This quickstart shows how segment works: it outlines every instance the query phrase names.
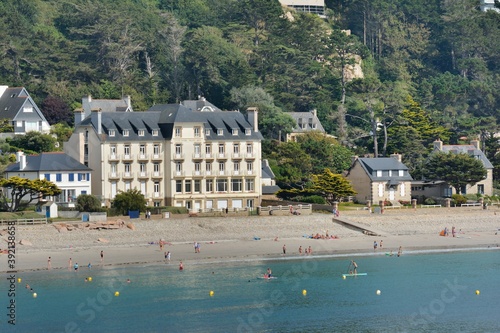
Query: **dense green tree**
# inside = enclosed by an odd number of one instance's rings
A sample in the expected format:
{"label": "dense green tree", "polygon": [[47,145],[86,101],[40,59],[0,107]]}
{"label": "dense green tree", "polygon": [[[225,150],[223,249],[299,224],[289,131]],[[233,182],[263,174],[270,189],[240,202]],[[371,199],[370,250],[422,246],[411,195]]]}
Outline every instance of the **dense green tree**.
{"label": "dense green tree", "polygon": [[357,194],[356,193],[351,184],[345,177],[340,174],[334,174],[330,169],[326,169],[320,174],[312,174],[312,184],[309,189],[319,194],[324,197],[327,202],[332,205],[335,202],[341,201],[344,198],[350,196]]}
{"label": "dense green tree", "polygon": [[426,179],[431,180],[443,180],[452,186],[455,190],[457,195],[461,193],[461,189],[467,185],[473,186],[478,182],[486,178],[487,173],[481,161],[465,153],[454,154],[456,153],[437,152],[432,154],[425,164],[423,173]]}
{"label": "dense green tree", "polygon": [[349,168],[350,166],[352,154],[349,149],[339,144],[337,140],[332,137],[328,136],[321,132],[309,132],[297,137],[297,141],[303,151],[304,151],[310,156],[312,164],[312,173],[320,173],[327,168],[336,173],[341,173]]}
{"label": "dense green tree", "polygon": [[303,150],[302,150],[299,144],[295,142],[288,142],[284,143],[279,143],[271,154],[268,156],[271,168],[276,177],[277,182],[284,186],[303,187],[309,176],[312,170],[311,157]]}
{"label": "dense green tree", "polygon": [[146,210],[146,206],[147,202],[143,194],[139,190],[135,189],[131,189],[124,192],[122,191],[116,195],[112,202],[112,207],[122,214],[127,215],[129,211],[138,211],[143,212]]}
{"label": "dense green tree", "polygon": [[0,186],[6,190],[0,193],[0,205],[4,211],[14,212],[25,208],[32,202],[48,196],[58,196],[62,191],[53,183],[44,179],[36,179],[32,180],[15,176],[8,179],[4,178],[0,180]]}
{"label": "dense green tree", "polygon": [[95,196],[90,194],[82,194],[77,197],[76,204],[76,209],[81,212],[98,212],[102,211],[102,208],[100,200]]}
{"label": "dense green tree", "polygon": [[13,147],[23,150],[29,150],[37,153],[46,152],[50,152],[56,150],[56,144],[57,140],[50,135],[35,131],[31,131],[23,135],[17,135],[10,139],[9,144]]}

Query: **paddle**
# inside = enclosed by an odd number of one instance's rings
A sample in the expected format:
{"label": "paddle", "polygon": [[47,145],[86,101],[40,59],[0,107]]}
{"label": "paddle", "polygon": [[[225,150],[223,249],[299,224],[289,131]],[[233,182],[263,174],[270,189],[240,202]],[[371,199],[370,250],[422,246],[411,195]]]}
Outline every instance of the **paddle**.
{"label": "paddle", "polygon": [[352,264],[352,260],[349,264],[347,272],[348,275],[350,272],[351,271],[349,271]]}

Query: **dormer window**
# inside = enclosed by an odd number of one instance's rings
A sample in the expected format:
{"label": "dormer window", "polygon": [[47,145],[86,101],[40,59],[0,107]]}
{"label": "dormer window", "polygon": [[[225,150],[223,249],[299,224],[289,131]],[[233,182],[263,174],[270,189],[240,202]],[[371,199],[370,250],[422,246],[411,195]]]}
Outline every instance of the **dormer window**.
{"label": "dormer window", "polygon": [[139,136],[141,137],[145,135],[145,131],[143,130],[138,130],[138,136]]}
{"label": "dormer window", "polygon": [[16,96],[15,92],[14,94],[11,95],[11,98],[15,98]]}
{"label": "dormer window", "polygon": [[210,136],[210,129],[205,129],[205,134],[206,136]]}
{"label": "dormer window", "polygon": [[114,129],[110,129],[108,134],[109,134],[110,137],[114,137],[115,135],[115,130]]}
{"label": "dormer window", "polygon": [[128,137],[129,135],[129,130],[123,130],[123,135],[124,137]]}
{"label": "dormer window", "polygon": [[236,129],[232,129],[232,134],[233,136],[238,135],[238,130]]}
{"label": "dormer window", "polygon": [[217,135],[220,136],[224,135],[223,134],[223,129],[218,129],[217,131]]}
{"label": "dormer window", "polygon": [[245,135],[251,135],[251,129],[245,129]]}
{"label": "dormer window", "polygon": [[404,170],[398,170],[399,177],[403,177],[404,175]]}
{"label": "dormer window", "polygon": [[376,173],[377,177],[382,177],[382,170],[377,170]]}
{"label": "dormer window", "polygon": [[158,130],[152,130],[152,136],[158,136]]}

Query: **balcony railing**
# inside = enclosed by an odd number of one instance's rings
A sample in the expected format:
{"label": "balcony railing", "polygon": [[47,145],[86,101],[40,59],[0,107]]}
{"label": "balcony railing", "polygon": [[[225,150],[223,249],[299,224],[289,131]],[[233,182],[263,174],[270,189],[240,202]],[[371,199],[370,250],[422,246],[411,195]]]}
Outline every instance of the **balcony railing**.
{"label": "balcony railing", "polygon": [[185,175],[185,171],[183,170],[179,170],[181,171],[174,171],[174,177],[184,176]]}
{"label": "balcony railing", "polygon": [[185,158],[183,153],[174,153],[172,159],[175,160],[183,160]]}
{"label": "balcony railing", "polygon": [[151,174],[151,177],[154,178],[163,178],[163,172],[157,171],[155,172],[154,170]]}
{"label": "balcony railing", "polygon": [[149,160],[149,154],[145,154],[145,153],[143,154],[138,154],[137,156],[137,160],[140,161],[145,161]]}
{"label": "balcony railing", "polygon": [[120,160],[120,156],[117,154],[112,154],[114,155],[109,155],[109,156],[108,160],[111,161],[118,161]]}
{"label": "balcony railing", "polygon": [[235,159],[241,159],[243,158],[243,154],[239,153],[232,153],[232,158]]}
{"label": "balcony railing", "polygon": [[119,179],[121,177],[121,173],[117,172],[109,172],[108,177],[110,179]]}
{"label": "balcony railing", "polygon": [[134,154],[123,154],[121,157],[122,160],[125,161],[132,161],[134,158]]}
{"label": "balcony railing", "polygon": [[204,154],[198,153],[193,153],[193,157],[191,158],[196,159],[202,159],[204,158],[203,155]]}
{"label": "balcony railing", "polygon": [[248,151],[245,155],[245,158],[250,159],[254,159],[256,158],[255,153],[248,153]]}
{"label": "balcony railing", "polygon": [[215,158],[215,154],[211,153],[205,153],[205,159],[213,159]]}
{"label": "balcony railing", "polygon": [[162,158],[161,154],[157,154],[153,153],[151,157],[152,160],[162,160]]}
{"label": "balcony railing", "polygon": [[150,174],[149,176],[149,172],[146,171],[142,172],[138,171],[140,172],[137,172],[137,178],[140,179],[149,178]]}
{"label": "balcony railing", "polygon": [[132,172],[123,172],[122,177],[124,179],[133,179],[134,177],[134,173]]}

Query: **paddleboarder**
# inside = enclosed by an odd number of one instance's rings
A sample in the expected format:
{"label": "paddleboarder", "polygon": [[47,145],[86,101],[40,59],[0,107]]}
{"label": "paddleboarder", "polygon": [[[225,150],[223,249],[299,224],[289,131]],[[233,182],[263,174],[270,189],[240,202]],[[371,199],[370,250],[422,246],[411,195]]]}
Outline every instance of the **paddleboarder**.
{"label": "paddleboarder", "polygon": [[353,268],[353,273],[356,274],[357,274],[357,267],[358,267],[356,262],[352,260],[351,261]]}

